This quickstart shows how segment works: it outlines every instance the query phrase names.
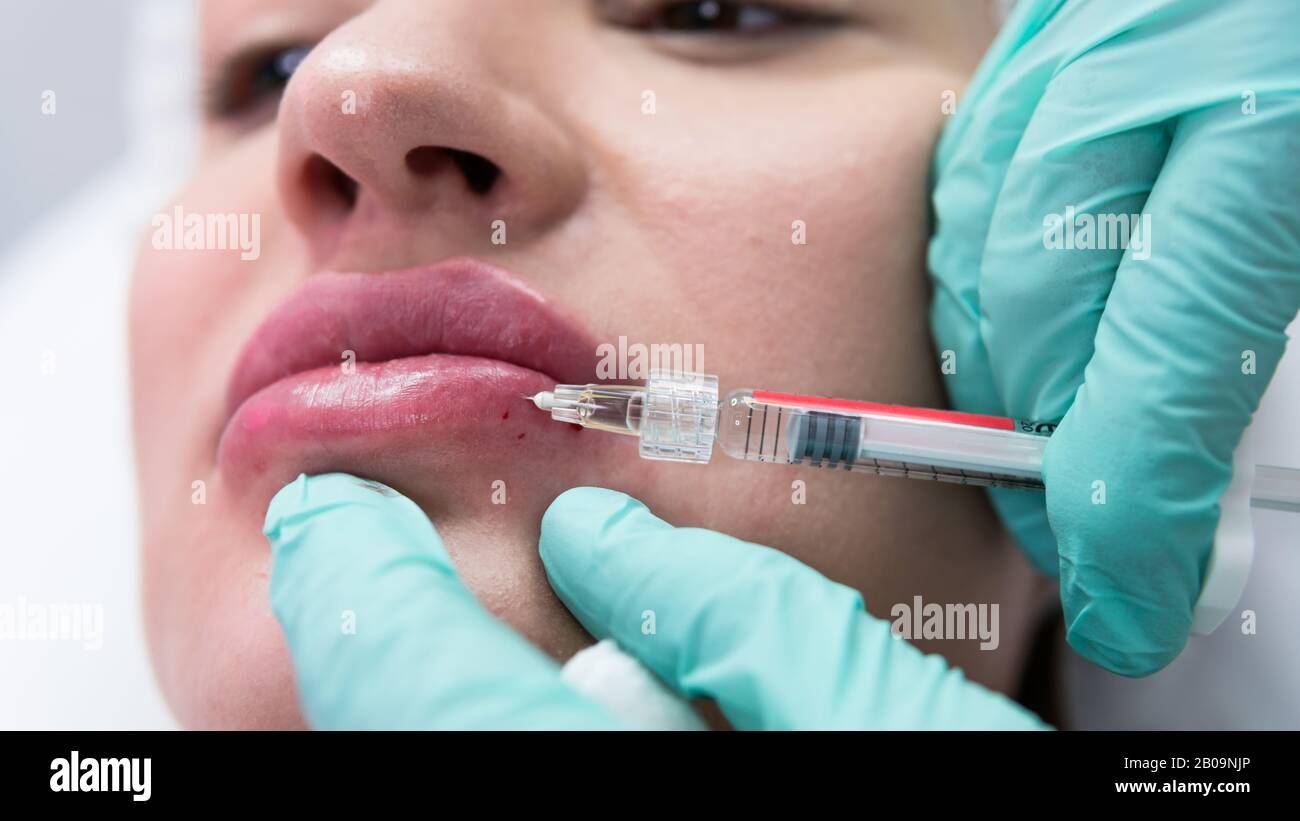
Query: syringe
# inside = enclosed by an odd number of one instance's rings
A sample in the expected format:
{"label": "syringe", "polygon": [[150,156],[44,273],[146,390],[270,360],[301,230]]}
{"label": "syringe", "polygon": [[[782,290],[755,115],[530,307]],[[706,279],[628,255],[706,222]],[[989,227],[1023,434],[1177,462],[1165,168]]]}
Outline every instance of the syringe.
{"label": "syringe", "polygon": [[[753,462],[801,465],[958,484],[1043,491],[1042,465],[1044,449],[1055,427],[1054,423],[747,389],[735,390],[719,403],[717,376],[652,370],[645,385],[557,385],[554,390],[526,398],[557,421],[638,437],[641,458],[694,463],[710,462],[715,440],[729,457]],[[1300,513],[1300,469],[1254,464],[1247,449],[1241,447],[1235,457],[1233,480],[1220,498],[1220,523],[1193,616],[1193,632],[1210,634],[1237,605],[1248,577],[1254,551],[1250,506]]]}
{"label": "syringe", "polygon": [[[735,390],[719,403],[717,376],[652,371],[646,385],[563,385],[528,398],[558,421],[639,437],[642,458],[704,464],[711,460],[715,440],[728,457],[772,464],[791,464],[970,485],[1044,491],[1041,460],[1055,423],[748,389]],[[1260,465],[1255,468],[1251,505],[1300,512],[1300,470]]]}

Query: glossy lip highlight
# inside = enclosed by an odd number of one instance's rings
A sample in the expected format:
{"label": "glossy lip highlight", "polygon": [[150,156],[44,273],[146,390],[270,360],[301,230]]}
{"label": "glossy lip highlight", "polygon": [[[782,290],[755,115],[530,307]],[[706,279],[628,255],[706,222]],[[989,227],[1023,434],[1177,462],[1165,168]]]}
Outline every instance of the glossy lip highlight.
{"label": "glossy lip highlight", "polygon": [[[347,472],[414,489],[428,475],[461,475],[469,465],[490,465],[503,474],[519,464],[523,446],[529,463],[552,461],[573,448],[572,430],[537,412],[529,413],[519,394],[552,389],[557,382],[591,382],[597,359],[594,345],[541,297],[501,270],[470,259],[455,259],[434,266],[381,274],[319,273],[269,315],[245,346],[227,388],[227,417],[217,447],[217,463],[226,478],[259,498],[301,473]],[[342,369],[344,351],[356,353],[356,368]]]}
{"label": "glossy lip highlight", "polygon": [[227,388],[226,412],[228,420],[247,399],[283,379],[315,369],[342,365],[346,351],[354,352],[357,363],[373,363],[436,354],[493,359],[538,372],[557,382],[578,383],[592,381],[596,361],[595,344],[537,294],[501,269],[471,259],[457,258],[429,267],[377,274],[324,273],[313,276],[303,287],[271,313],[244,346]]}

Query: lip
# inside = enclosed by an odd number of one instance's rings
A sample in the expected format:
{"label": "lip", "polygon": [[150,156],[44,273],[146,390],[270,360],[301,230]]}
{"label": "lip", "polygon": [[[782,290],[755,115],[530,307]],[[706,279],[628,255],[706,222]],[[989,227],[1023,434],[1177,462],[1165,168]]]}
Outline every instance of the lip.
{"label": "lip", "polygon": [[457,258],[429,267],[375,274],[320,273],[270,314],[244,346],[227,389],[227,410],[230,415],[254,393],[286,377],[323,367],[340,368],[346,351],[352,351],[357,363],[373,363],[436,354],[492,359],[542,373],[558,382],[580,383],[592,380],[596,345],[541,297],[504,270],[467,258]]}
{"label": "lip", "polygon": [[543,415],[528,415],[518,394],[551,388],[555,384],[593,382],[596,360],[594,343],[540,295],[503,270],[472,259],[456,258],[432,266],[379,274],[319,273],[271,313],[247,341],[232,373],[226,392],[227,419],[219,447],[219,463],[257,467],[264,464],[268,450],[336,443],[350,438],[370,441],[384,433],[437,430],[447,437],[472,438],[486,420],[504,420],[515,407],[520,424],[535,430]]}

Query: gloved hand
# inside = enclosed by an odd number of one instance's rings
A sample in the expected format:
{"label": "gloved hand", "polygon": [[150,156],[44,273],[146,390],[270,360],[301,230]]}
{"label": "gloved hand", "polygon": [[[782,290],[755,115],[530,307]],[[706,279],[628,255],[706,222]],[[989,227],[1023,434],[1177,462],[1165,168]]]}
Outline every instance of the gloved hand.
{"label": "gloved hand", "polygon": [[620,726],[613,716],[560,681],[558,666],[487,612],[461,582],[433,526],[418,505],[384,485],[342,474],[300,477],[279,491],[269,506],[264,529],[272,548],[271,605],[284,631],[296,671],[300,701],[309,725],[317,729],[600,729]]}
{"label": "gloved hand", "polygon": [[[936,232],[929,252],[935,292],[931,319],[939,350],[955,352],[956,371],[945,378],[957,409],[1061,422],[1044,453],[1045,498],[995,490],[994,504],[1040,570],[1059,575],[1068,640],[1082,655],[1126,676],[1150,674],[1176,657],[1186,642],[1219,519],[1218,502],[1231,477],[1233,452],[1283,353],[1286,327],[1300,308],[1300,49],[1295,0],[1023,0],[977,73],[941,141],[936,155]],[[1147,222],[1131,249],[1086,250],[1088,239],[1076,233],[1074,251],[1048,232],[1072,207],[1089,216],[1142,214]]]}
{"label": "gloved hand", "polygon": [[[712,697],[737,728],[1041,728],[1036,718],[1009,700],[965,680],[962,674],[891,634],[888,624],[864,613],[860,596],[783,554],[709,531],[672,528],[625,494],[583,487],[561,494],[543,518],[540,550],[549,577],[558,595],[595,638],[611,638],[675,690],[688,697]],[[340,474],[300,478],[277,494],[268,511],[266,532],[273,548],[271,599],[288,641],[307,718],[313,727],[613,727],[617,720],[561,683],[556,666],[486,613],[459,582],[431,524],[413,503],[384,486]],[[355,635],[340,631],[340,614],[356,613]]]}

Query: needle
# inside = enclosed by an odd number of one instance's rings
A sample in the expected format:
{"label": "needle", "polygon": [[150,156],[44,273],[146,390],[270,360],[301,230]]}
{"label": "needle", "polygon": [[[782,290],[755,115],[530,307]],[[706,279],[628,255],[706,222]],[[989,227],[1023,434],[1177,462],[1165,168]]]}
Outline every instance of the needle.
{"label": "needle", "polygon": [[570,401],[557,400],[553,392],[540,392],[532,396],[522,396],[520,397],[531,402],[539,409],[545,411],[549,411],[557,407],[573,407],[574,403]]}

